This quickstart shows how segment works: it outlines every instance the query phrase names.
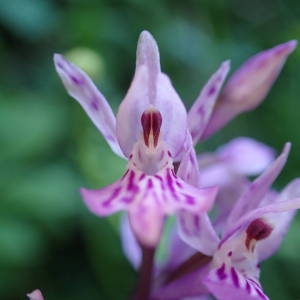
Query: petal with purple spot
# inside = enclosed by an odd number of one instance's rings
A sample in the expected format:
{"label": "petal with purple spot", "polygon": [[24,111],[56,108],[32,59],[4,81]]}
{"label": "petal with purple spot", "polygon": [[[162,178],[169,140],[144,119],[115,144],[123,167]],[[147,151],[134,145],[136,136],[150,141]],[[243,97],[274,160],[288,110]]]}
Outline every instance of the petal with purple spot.
{"label": "petal with purple spot", "polygon": [[116,135],[116,120],[113,111],[105,98],[85,72],[70,62],[60,54],[55,54],[54,57],[55,68],[70,96],[77,100],[95,125],[102,134],[114,152],[119,156],[125,158],[119,146]]}
{"label": "petal with purple spot", "polygon": [[187,114],[184,105],[173,87],[168,77],[164,74],[160,72],[159,54],[157,45],[154,39],[149,32],[145,31],[141,33],[138,44],[136,68],[133,80],[127,94],[121,104],[117,116],[117,134],[120,145],[125,155],[129,156],[132,151],[134,145],[139,139],[142,133],[141,122],[141,117],[144,111],[152,107],[158,110],[162,116],[162,121],[161,130],[162,138],[168,146],[174,158],[178,155],[185,138],[187,125]]}
{"label": "petal with purple spot", "polygon": [[226,61],[221,64],[218,70],[214,73],[206,84],[201,91],[188,113],[188,127],[193,139],[193,143],[196,144],[199,140],[208,122],[221,89],[230,67],[230,61]]}

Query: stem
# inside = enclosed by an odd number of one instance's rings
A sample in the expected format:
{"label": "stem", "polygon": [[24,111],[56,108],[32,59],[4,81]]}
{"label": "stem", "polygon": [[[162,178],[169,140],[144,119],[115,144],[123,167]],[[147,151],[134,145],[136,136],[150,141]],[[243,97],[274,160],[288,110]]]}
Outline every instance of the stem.
{"label": "stem", "polygon": [[142,255],[142,261],[139,272],[139,276],[137,288],[134,300],[147,300],[149,299],[152,281],[153,265],[155,252],[155,248],[149,248],[141,245]]}

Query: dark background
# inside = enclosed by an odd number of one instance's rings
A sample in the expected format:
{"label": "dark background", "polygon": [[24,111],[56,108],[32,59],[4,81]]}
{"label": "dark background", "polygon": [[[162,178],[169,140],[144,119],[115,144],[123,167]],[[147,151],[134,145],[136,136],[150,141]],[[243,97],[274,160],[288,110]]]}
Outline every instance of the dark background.
{"label": "dark background", "polygon": [[[208,78],[223,60],[231,58],[233,71],[248,57],[264,49],[300,36],[300,5],[298,0],[272,1],[205,0],[201,1],[154,1],[14,0],[1,0],[0,11],[0,299],[25,299],[25,293],[40,287],[48,300],[115,299],[127,299],[134,286],[136,275],[122,254],[118,230],[118,218],[100,219],[90,214],[84,206],[78,192],[80,186],[98,188],[114,181],[123,173],[125,163],[115,156],[76,102],[68,97],[54,70],[52,56],[54,52],[63,53],[89,73],[112,105],[116,110],[130,83],[134,69],[136,44],[139,33],[144,29],[151,31],[160,46],[162,67],[171,79],[188,108]],[[275,185],[280,189],[300,173],[299,95],[300,91],[300,52],[298,48],[290,57],[283,71],[266,100],[256,111],[241,115],[211,139],[200,146],[198,151],[211,150],[237,136],[251,136],[270,145],[279,152],[286,141],[292,141],[293,147],[287,166]],[[271,299],[300,299],[300,239],[299,235],[300,221],[298,216],[280,249],[274,256],[262,265],[262,283]]]}

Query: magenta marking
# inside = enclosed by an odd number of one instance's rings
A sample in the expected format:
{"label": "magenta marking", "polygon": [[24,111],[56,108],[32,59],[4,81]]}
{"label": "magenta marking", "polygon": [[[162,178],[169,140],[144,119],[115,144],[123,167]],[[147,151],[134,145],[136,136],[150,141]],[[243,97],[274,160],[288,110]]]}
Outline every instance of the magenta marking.
{"label": "magenta marking", "polygon": [[92,99],[91,105],[94,110],[98,111],[99,109],[99,104],[97,100],[95,98],[93,101]]}
{"label": "magenta marking", "polygon": [[238,275],[236,271],[232,266],[231,268],[231,276],[233,283],[235,286],[235,287],[239,288],[240,287]]}
{"label": "magenta marking", "polygon": [[133,201],[133,197],[124,197],[120,200],[123,202],[128,204],[132,202]]}
{"label": "magenta marking", "polygon": [[213,85],[208,91],[207,96],[209,97],[213,95],[216,91],[216,87]]}
{"label": "magenta marking", "polygon": [[134,171],[131,170],[129,173],[128,183],[127,188],[127,190],[133,192],[133,193],[137,193],[139,189],[138,186],[137,187],[134,183],[135,174]]}
{"label": "magenta marking", "polygon": [[194,197],[190,196],[191,195],[184,194],[185,198],[187,204],[192,205],[196,204],[195,203],[195,201]]}
{"label": "magenta marking", "polygon": [[84,82],[85,81],[81,78],[79,78],[73,75],[69,75],[69,76],[71,80],[72,81],[77,85],[82,85]]}
{"label": "magenta marking", "polygon": [[163,181],[162,177],[159,175],[155,175],[153,176],[159,180],[159,181]]}
{"label": "magenta marking", "polygon": [[102,204],[102,205],[106,207],[109,206],[112,201],[119,195],[122,189],[122,187],[120,186],[116,188],[115,188],[112,193]]}
{"label": "magenta marking", "polygon": [[251,294],[251,286],[248,281],[247,279],[246,282],[246,290],[248,294]]}
{"label": "magenta marking", "polygon": [[148,189],[152,189],[153,187],[153,183],[151,179],[148,179],[147,186]]}
{"label": "magenta marking", "polygon": [[218,269],[217,269],[216,273],[219,279],[222,280],[226,279],[227,278],[227,274],[225,272],[225,264],[223,263],[221,267]]}
{"label": "magenta marking", "polygon": [[255,289],[261,299],[265,300],[268,299],[266,296],[260,289],[256,288]]}
{"label": "magenta marking", "polygon": [[146,174],[144,173],[142,174],[141,174],[138,180],[141,181],[146,177]]}
{"label": "magenta marking", "polygon": [[180,182],[176,180],[175,183],[179,188],[183,188],[183,186]]}
{"label": "magenta marking", "polygon": [[64,65],[60,62],[59,62],[56,64],[59,68],[64,69],[63,66]]}
{"label": "magenta marking", "polygon": [[200,229],[200,220],[198,215],[195,215],[194,218],[194,223],[195,227],[199,233]]}

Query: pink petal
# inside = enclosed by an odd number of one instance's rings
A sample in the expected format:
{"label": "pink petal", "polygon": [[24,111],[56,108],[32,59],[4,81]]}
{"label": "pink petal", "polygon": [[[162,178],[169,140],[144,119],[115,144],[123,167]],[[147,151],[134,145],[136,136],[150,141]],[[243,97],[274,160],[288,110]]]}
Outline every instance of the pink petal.
{"label": "pink petal", "polygon": [[136,68],[133,80],[127,94],[121,104],[117,116],[117,134],[120,145],[125,155],[129,156],[136,141],[140,138],[142,130],[141,123],[141,117],[143,112],[151,107],[155,107],[162,114],[162,125],[161,130],[162,138],[168,146],[175,160],[178,156],[185,138],[187,125],[187,115],[183,103],[174,89],[168,77],[164,74],[160,72],[158,47],[154,39],[149,32],[142,32],[138,43]]}
{"label": "pink petal", "polygon": [[196,154],[195,150],[192,145],[188,150],[187,149],[183,155],[183,156],[177,171],[177,176],[184,180],[186,182],[196,187],[200,187],[200,176],[197,157]]}
{"label": "pink petal", "polygon": [[[269,237],[260,241],[256,247],[258,255],[259,261],[265,260],[275,252],[278,248],[287,232],[291,222],[297,210],[293,210],[289,211],[275,214],[270,214],[265,217],[266,221],[273,227],[273,230]],[[296,198],[300,197],[300,180],[299,178],[292,181],[281,193],[275,200],[277,202],[282,202]]]}
{"label": "pink petal", "polygon": [[139,268],[141,261],[141,255],[142,257],[140,246],[139,246],[135,236],[130,226],[128,218],[126,215],[123,215],[121,219],[121,237],[122,247],[125,255],[131,264],[136,270]]}
{"label": "pink petal", "polygon": [[178,214],[179,230],[179,234],[182,240],[190,246],[195,249],[204,254],[208,256],[212,256],[218,247],[219,239],[213,227],[207,214],[205,213],[198,214],[194,214],[190,212],[184,211],[180,211]]}
{"label": "pink petal", "polygon": [[258,207],[263,198],[267,193],[270,187],[281,171],[285,164],[290,150],[291,145],[290,143],[286,143],[281,155],[273,162],[273,164],[249,186],[233,208],[227,220],[226,231],[242,216],[246,213]]}
{"label": "pink petal", "polygon": [[[160,240],[163,228],[165,211],[156,203],[152,203],[149,201],[142,201],[133,206],[129,207],[129,221],[133,231],[138,241],[143,245],[149,247],[156,247]],[[157,200],[153,196],[153,201]]]}
{"label": "pink petal", "polygon": [[264,293],[260,285],[257,281],[253,279],[247,278],[232,266],[226,266],[224,262],[220,267],[211,270],[207,277],[203,281],[203,282],[210,292],[219,300],[265,300],[269,299]]}
{"label": "pink petal", "polygon": [[26,295],[28,296],[30,300],[44,300],[44,298],[40,290],[38,289],[37,289],[32,292]]}
{"label": "pink petal", "polygon": [[274,150],[262,143],[258,142],[253,139],[245,137],[240,137],[231,141],[217,150],[217,155],[219,159],[229,165],[237,174],[241,174],[249,176],[256,175],[260,173],[271,163],[274,158]]}
{"label": "pink petal", "polygon": [[146,242],[146,245],[153,246],[153,242],[158,242],[162,224],[162,216],[175,213],[182,208],[189,211],[199,212],[208,211],[212,206],[217,190],[215,187],[202,189],[198,189],[188,184],[176,176],[171,168],[166,168],[154,175],[148,175],[138,170],[133,170],[129,169],[121,179],[115,183],[99,190],[93,190],[81,189],[81,194],[88,208],[97,215],[102,216],[109,215],[121,210],[128,210],[130,221],[133,230],[139,242]]}
{"label": "pink petal", "polygon": [[218,70],[214,73],[204,87],[191,108],[188,113],[188,124],[189,130],[192,136],[193,142],[195,144],[198,142],[209,120],[215,104],[225,79],[230,68],[230,61],[226,61],[221,64]]}
{"label": "pink petal", "polygon": [[123,158],[124,156],[119,146],[116,136],[116,120],[112,110],[105,98],[97,88],[87,74],[64,58],[61,54],[55,54],[54,57],[55,68],[70,96],[77,100],[95,125],[102,134],[114,152]]}
{"label": "pink petal", "polygon": [[232,75],[225,87],[218,100],[215,109],[202,137],[204,139],[208,137],[221,128],[238,114],[245,111],[251,110],[258,106],[266,96],[281,70],[289,54],[295,49],[297,42],[293,40],[259,53],[249,59]]}
{"label": "pink petal", "polygon": [[237,221],[234,222],[229,230],[228,229],[226,236],[222,240],[219,247],[223,244],[230,238],[234,235],[237,235],[245,230],[248,225],[253,221],[262,217],[264,218],[268,218],[268,214],[275,214],[282,213],[298,209],[300,209],[300,198],[295,198],[295,199],[284,201],[280,201],[273,204],[264,206],[253,210],[246,214]]}

